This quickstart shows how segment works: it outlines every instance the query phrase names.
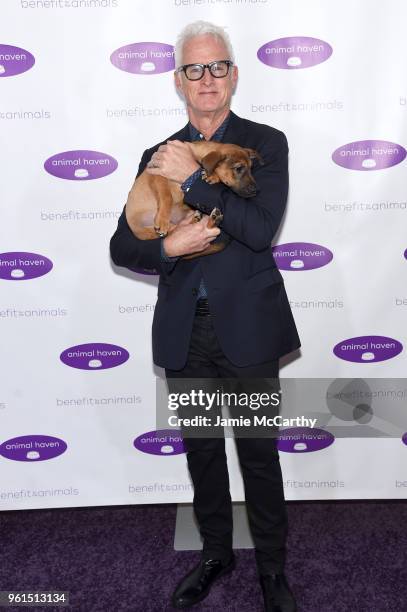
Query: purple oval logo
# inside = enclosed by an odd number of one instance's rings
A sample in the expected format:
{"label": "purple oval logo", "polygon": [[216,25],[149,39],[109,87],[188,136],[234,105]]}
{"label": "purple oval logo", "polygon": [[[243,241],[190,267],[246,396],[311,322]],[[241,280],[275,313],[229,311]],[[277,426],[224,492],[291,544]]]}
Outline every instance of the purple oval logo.
{"label": "purple oval logo", "polygon": [[174,70],[175,66],[174,55],[174,46],[165,43],[153,42],[139,42],[124,46],[114,51],[110,58],[112,64],[119,69],[130,73],[147,75],[163,73]]}
{"label": "purple oval logo", "polygon": [[27,280],[40,277],[48,273],[53,267],[53,263],[47,258],[38,254],[26,252],[9,252],[0,254],[0,279],[17,281],[20,280]]}
{"label": "purple oval logo", "polygon": [[275,246],[272,249],[274,258],[279,269],[294,271],[304,271],[319,268],[328,264],[333,258],[333,253],[328,249],[320,245],[311,243],[294,242]]}
{"label": "purple oval logo", "polygon": [[335,437],[329,432],[325,430],[305,427],[281,429],[277,439],[277,446],[279,451],[294,453],[301,453],[318,451],[328,447],[335,441]]}
{"label": "purple oval logo", "polygon": [[332,55],[333,49],[328,43],[316,38],[308,37],[298,36],[277,39],[269,42],[260,47],[257,53],[258,59],[265,64],[272,67],[282,69],[299,69],[308,68],[319,64],[325,61]]}
{"label": "purple oval logo", "polygon": [[0,77],[5,77],[14,76],[25,72],[32,68],[35,63],[35,58],[31,53],[21,48],[4,44],[0,44]]}
{"label": "purple oval logo", "polygon": [[0,455],[10,460],[31,462],[48,460],[56,457],[64,453],[67,448],[66,442],[61,439],[55,437],[44,435],[27,435],[10,439],[4,442],[0,446]]}
{"label": "purple oval logo", "polygon": [[177,430],[167,429],[163,430],[151,431],[138,436],[133,443],[135,448],[145,453],[156,455],[167,456],[180,454],[185,452],[181,432]]}
{"label": "purple oval logo", "polygon": [[403,434],[402,438],[402,442],[406,445],[407,445],[407,432]]}
{"label": "purple oval logo", "polygon": [[56,177],[69,180],[81,181],[101,178],[114,172],[118,166],[117,160],[107,154],[95,151],[83,150],[76,150],[59,153],[47,159],[44,164],[45,170],[50,174]]}
{"label": "purple oval logo", "polygon": [[406,260],[407,258],[407,248],[404,252],[404,256]]}
{"label": "purple oval logo", "polygon": [[403,345],[398,341],[389,337],[379,336],[362,336],[344,340],[340,342],[334,347],[333,351],[336,356],[344,360],[352,362],[363,363],[379,362],[390,359],[398,355],[403,349]]}
{"label": "purple oval logo", "polygon": [[66,365],[74,368],[88,370],[101,370],[116,367],[126,362],[130,356],[127,350],[119,346],[105,343],[88,343],[71,347],[63,351],[60,356],[61,361]]}
{"label": "purple oval logo", "polygon": [[378,140],[365,140],[352,142],[342,146],[335,150],[332,156],[332,160],[338,165],[351,170],[368,171],[384,169],[401,163],[405,159],[407,152],[405,148],[398,144],[386,141]]}

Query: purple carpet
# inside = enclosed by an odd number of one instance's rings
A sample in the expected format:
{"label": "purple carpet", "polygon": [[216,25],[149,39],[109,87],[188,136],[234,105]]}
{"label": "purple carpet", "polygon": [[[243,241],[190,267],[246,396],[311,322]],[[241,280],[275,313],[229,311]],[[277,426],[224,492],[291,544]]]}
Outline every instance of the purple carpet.
{"label": "purple carpet", "polygon": [[[146,611],[159,612],[173,609],[169,602],[174,586],[199,558],[198,552],[174,552],[173,545],[176,507],[172,505],[159,505],[0,512],[1,543],[0,590],[64,590],[70,592],[70,606],[66,608],[17,608],[23,610],[71,610],[87,612]],[[338,502],[334,503],[292,502],[288,504],[290,530],[288,544],[287,576],[298,600],[299,612],[407,612],[407,501],[381,502]],[[219,581],[204,602],[194,607],[196,611],[226,611],[253,612],[262,610],[262,599],[256,573],[253,550],[237,550],[237,570]]]}

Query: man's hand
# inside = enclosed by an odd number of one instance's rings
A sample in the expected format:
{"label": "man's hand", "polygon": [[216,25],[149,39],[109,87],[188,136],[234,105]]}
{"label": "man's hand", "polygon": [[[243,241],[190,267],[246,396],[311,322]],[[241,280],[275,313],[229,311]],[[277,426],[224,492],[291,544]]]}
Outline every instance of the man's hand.
{"label": "man's hand", "polygon": [[147,165],[147,173],[154,175],[159,175],[181,184],[192,174],[200,168],[193,156],[190,148],[188,144],[177,140],[169,141],[165,145],[161,145],[157,151],[153,154],[151,159]]}
{"label": "man's hand", "polygon": [[192,220],[195,214],[192,210],[164,240],[163,244],[166,255],[170,257],[181,256],[203,251],[220,233],[219,227],[207,228],[209,216],[205,215],[199,222],[193,222]]}

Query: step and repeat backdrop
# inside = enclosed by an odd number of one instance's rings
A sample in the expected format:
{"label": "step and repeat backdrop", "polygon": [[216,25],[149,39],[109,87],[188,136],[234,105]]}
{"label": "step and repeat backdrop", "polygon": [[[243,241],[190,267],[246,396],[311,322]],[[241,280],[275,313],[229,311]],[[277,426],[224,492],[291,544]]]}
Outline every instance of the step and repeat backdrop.
{"label": "step and repeat backdrop", "polygon": [[[185,109],[173,86],[173,45],[181,26],[202,18],[228,28],[241,75],[231,108],[239,115],[284,131],[289,141],[291,185],[287,212],[274,244],[274,256],[282,273],[302,341],[302,351],[283,361],[281,379],[320,380],[312,409],[331,417],[324,428],[293,427],[282,430],[279,443],[287,499],[404,498],[407,491],[407,384],[406,380],[407,222],[407,73],[404,29],[407,9],[402,0],[360,2],[308,0],[2,0],[0,30],[0,131],[1,135],[0,292],[1,365],[0,410],[0,510],[14,509],[192,501],[192,490],[179,431],[156,428],[156,382],[164,373],[152,364],[150,333],[159,277],[153,271],[116,268],[110,261],[108,246],[144,150],[181,128],[187,121]],[[234,501],[245,499],[233,440],[226,439]]]}

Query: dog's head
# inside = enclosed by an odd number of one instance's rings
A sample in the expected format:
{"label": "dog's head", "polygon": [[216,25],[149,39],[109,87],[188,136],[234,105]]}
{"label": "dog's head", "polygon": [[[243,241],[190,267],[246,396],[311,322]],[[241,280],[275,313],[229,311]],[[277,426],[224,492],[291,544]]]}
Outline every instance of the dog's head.
{"label": "dog's head", "polygon": [[215,175],[220,181],[232,189],[238,195],[242,197],[249,198],[255,196],[257,192],[255,181],[251,173],[252,160],[256,159],[262,164],[261,158],[255,150],[232,145],[225,145],[218,151],[213,151],[209,153],[201,160],[201,164],[205,171],[207,176]]}

